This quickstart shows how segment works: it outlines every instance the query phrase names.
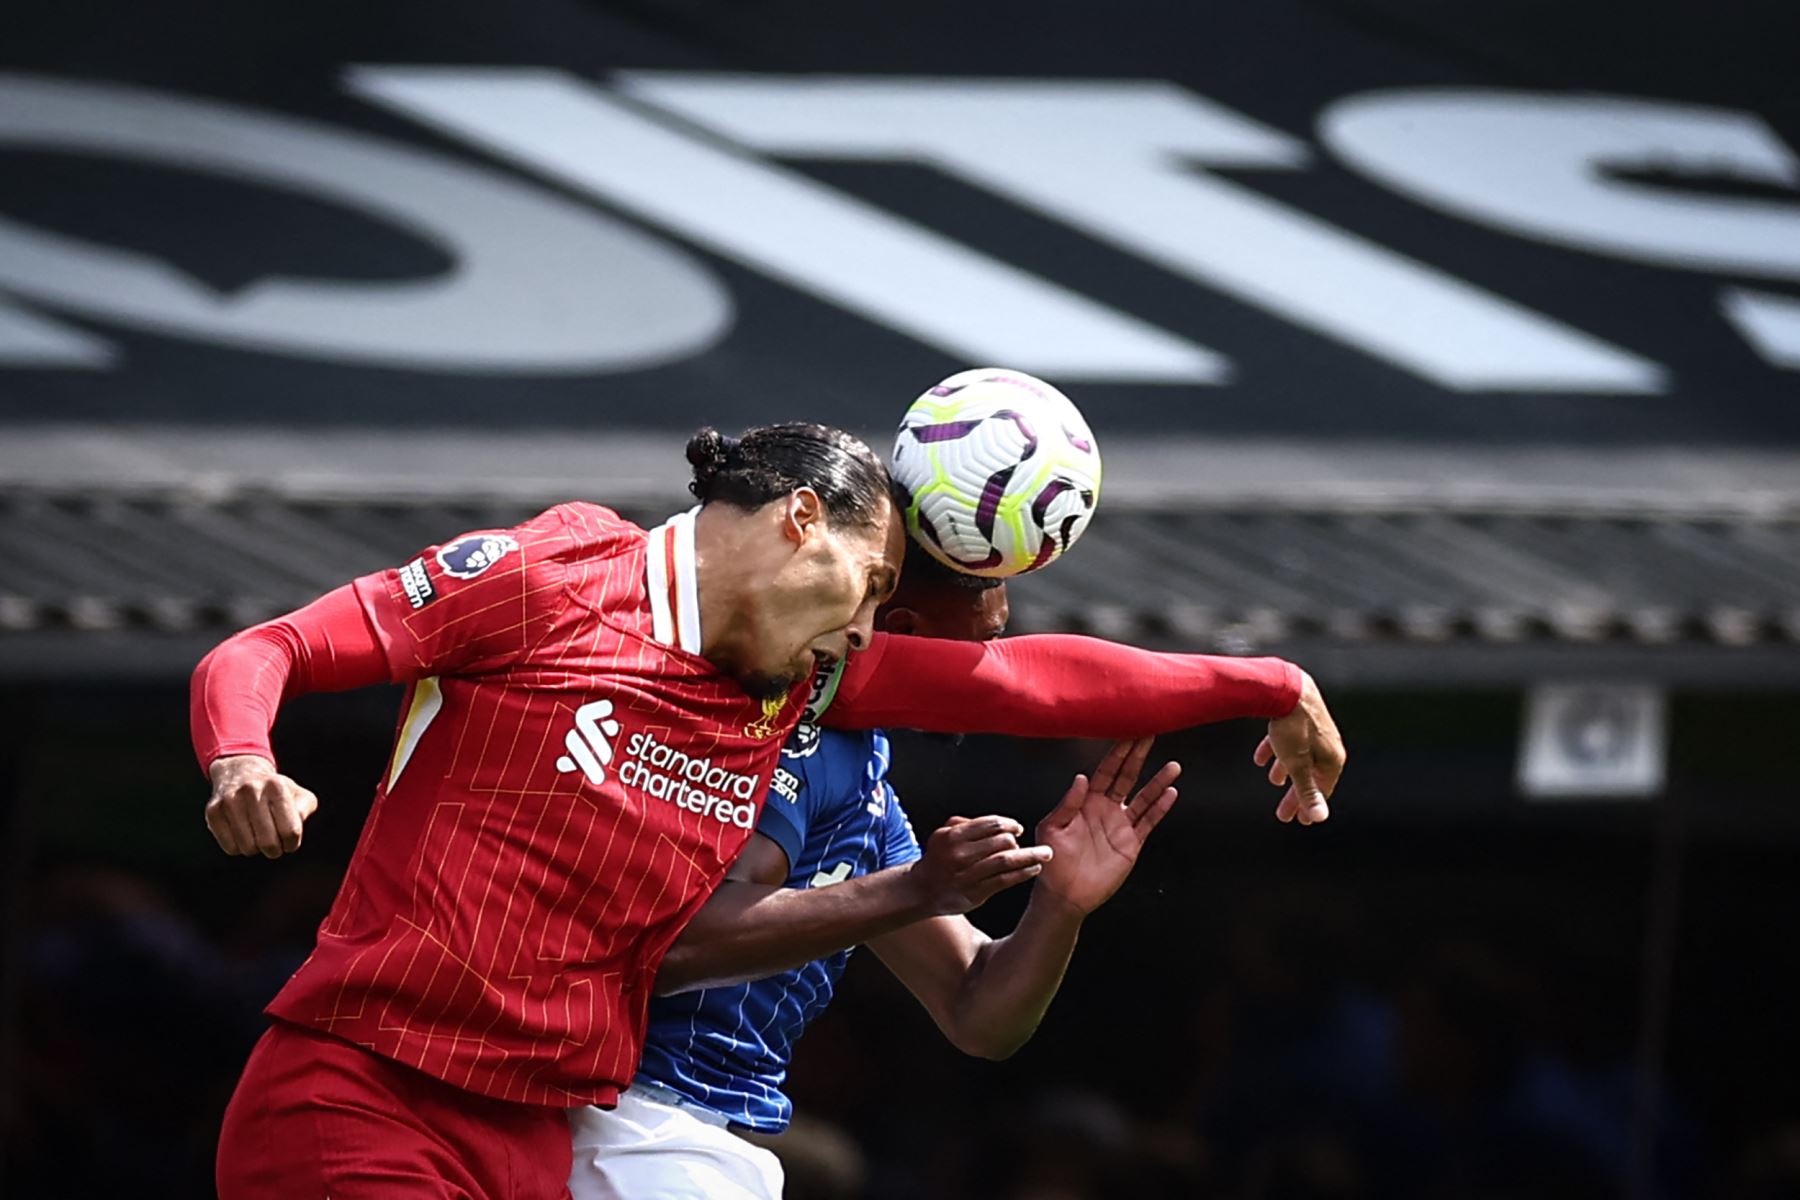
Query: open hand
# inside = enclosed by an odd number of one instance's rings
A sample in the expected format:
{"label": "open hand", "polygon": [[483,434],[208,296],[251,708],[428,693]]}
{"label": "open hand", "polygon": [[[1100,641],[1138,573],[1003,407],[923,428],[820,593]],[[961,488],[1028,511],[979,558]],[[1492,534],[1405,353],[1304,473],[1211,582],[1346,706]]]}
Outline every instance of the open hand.
{"label": "open hand", "polygon": [[1037,840],[1055,852],[1042,874],[1038,887],[1050,890],[1081,913],[1090,913],[1111,897],[1133,869],[1146,839],[1178,797],[1173,784],[1182,770],[1177,762],[1166,763],[1135,795],[1130,790],[1142,769],[1154,739],[1116,742],[1089,778],[1078,774],[1060,803],[1037,827]]}

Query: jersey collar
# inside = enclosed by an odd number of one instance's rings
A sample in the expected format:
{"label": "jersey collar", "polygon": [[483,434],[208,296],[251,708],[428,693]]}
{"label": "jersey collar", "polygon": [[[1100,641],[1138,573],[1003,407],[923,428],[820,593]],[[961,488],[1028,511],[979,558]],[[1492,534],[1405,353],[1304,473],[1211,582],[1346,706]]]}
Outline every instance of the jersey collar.
{"label": "jersey collar", "polygon": [[651,605],[653,624],[652,635],[657,641],[696,655],[700,654],[702,645],[697,583],[697,558],[695,544],[695,518],[700,509],[696,507],[650,530],[646,571],[646,585]]}

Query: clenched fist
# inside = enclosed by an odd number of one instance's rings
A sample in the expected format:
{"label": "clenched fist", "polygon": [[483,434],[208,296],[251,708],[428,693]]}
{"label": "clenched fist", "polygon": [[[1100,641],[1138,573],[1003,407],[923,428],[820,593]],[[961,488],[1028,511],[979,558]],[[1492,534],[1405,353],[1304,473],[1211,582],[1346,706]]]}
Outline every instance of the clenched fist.
{"label": "clenched fist", "polygon": [[258,755],[238,755],[217,758],[208,769],[213,789],[205,810],[205,822],[222,850],[231,855],[249,856],[259,853],[272,860],[301,847],[304,821],[318,809],[317,797],[290,778],[277,772],[272,762]]}

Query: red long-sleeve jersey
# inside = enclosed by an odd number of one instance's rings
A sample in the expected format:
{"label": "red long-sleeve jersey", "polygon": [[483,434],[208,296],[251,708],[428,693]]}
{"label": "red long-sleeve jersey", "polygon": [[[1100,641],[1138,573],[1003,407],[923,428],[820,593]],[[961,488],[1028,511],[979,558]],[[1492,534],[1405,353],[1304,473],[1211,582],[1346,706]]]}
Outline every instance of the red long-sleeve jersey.
{"label": "red long-sleeve jersey", "polygon": [[[272,1016],[328,1031],[469,1090],[513,1101],[564,1105],[610,1103],[634,1072],[655,971],[669,944],[715,888],[751,833],[782,741],[800,718],[807,690],[759,703],[701,657],[691,516],[646,531],[593,504],[566,504],[511,530],[467,534],[222,643],[194,672],[193,739],[203,767],[227,754],[269,754],[268,734],[283,697],[390,681],[408,684],[391,758],[343,885],[308,959],[268,1007]],[[826,714],[827,723],[1052,736],[1134,736],[1232,717],[1283,715],[1298,702],[1300,673],[1281,660],[1159,655],[1081,637],[1028,637],[981,645],[879,635],[871,650],[851,657]]]}

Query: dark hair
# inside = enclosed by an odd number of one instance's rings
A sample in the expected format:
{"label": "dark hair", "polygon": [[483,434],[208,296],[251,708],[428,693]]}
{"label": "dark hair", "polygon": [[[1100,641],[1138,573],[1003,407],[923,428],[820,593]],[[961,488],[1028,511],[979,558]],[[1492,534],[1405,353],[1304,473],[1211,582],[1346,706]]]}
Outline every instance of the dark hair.
{"label": "dark hair", "polygon": [[892,497],[892,484],[884,463],[864,442],[841,430],[820,424],[793,422],[751,428],[734,439],[709,426],[701,429],[688,442],[685,455],[694,468],[689,490],[703,503],[721,502],[751,512],[804,486],[818,493],[832,522],[866,527],[877,523],[884,497]]}
{"label": "dark hair", "polygon": [[948,566],[929,553],[916,537],[908,535],[900,583],[896,598],[915,590],[960,590],[974,592],[990,590],[1005,581],[1001,579],[974,575]]}

